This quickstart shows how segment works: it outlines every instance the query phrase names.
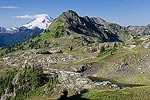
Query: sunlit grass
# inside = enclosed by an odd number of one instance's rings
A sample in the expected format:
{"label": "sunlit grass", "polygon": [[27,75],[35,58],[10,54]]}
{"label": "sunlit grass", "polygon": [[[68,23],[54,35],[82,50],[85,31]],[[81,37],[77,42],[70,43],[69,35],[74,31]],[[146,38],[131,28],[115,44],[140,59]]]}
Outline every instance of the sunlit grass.
{"label": "sunlit grass", "polygon": [[122,90],[115,90],[103,91],[96,89],[97,90],[92,90],[87,93],[83,94],[82,98],[83,97],[91,100],[150,100],[150,87],[148,86],[144,87],[140,87],[132,88],[126,88]]}

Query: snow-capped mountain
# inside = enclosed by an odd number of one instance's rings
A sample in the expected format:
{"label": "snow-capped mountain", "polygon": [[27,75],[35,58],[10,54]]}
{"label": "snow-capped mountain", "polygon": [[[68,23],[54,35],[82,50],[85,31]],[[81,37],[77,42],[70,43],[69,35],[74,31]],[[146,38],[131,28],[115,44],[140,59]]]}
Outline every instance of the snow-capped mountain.
{"label": "snow-capped mountain", "polygon": [[46,14],[39,14],[41,15],[36,15],[34,20],[33,20],[26,24],[20,27],[7,28],[1,27],[0,28],[0,46],[8,46],[21,42],[25,41],[30,38],[31,38],[36,35],[38,35],[46,29],[52,22],[53,18],[50,17]]}
{"label": "snow-capped mountain", "polygon": [[37,27],[41,29],[45,29],[51,24],[53,19],[46,14],[39,14],[41,15],[37,15],[36,14],[35,19],[28,23],[22,26],[29,28],[27,29],[35,29],[33,28]]}
{"label": "snow-capped mountain", "polygon": [[6,28],[6,33],[13,33],[18,32],[19,27],[18,29],[18,27],[14,27],[10,28]]}
{"label": "snow-capped mountain", "polygon": [[14,33],[18,31],[18,28],[17,27],[9,28],[0,27],[0,33]]}

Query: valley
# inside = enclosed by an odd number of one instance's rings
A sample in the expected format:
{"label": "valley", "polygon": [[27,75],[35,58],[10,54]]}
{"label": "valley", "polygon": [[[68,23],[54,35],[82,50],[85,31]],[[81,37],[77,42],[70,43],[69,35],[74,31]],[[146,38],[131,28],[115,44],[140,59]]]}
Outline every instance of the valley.
{"label": "valley", "polygon": [[87,16],[83,17],[79,16],[75,11],[69,10],[64,12],[51,23],[42,33],[23,42],[19,43],[13,45],[0,48],[0,83],[2,83],[0,86],[0,92],[1,100],[11,99],[20,100],[26,99],[29,100],[97,100],[150,100],[150,76],[150,37],[149,26],[139,27],[130,26],[126,27],[113,23],[107,22],[100,18],[91,18]]}

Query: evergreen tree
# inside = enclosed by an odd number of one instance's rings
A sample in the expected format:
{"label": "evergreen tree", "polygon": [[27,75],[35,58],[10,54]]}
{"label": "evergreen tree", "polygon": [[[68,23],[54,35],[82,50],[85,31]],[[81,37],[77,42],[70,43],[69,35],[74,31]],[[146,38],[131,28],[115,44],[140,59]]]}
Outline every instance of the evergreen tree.
{"label": "evergreen tree", "polygon": [[105,47],[103,45],[100,50],[100,54],[104,53],[105,51]]}
{"label": "evergreen tree", "polygon": [[114,43],[113,49],[116,49],[118,47],[116,43]]}

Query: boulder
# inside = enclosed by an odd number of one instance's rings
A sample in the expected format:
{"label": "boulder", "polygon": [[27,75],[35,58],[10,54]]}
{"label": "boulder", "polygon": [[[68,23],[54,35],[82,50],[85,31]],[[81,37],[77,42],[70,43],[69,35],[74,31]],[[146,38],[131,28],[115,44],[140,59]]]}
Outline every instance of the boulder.
{"label": "boulder", "polygon": [[83,66],[85,65],[81,66],[77,69],[76,70],[75,72],[80,73],[81,73],[87,70],[87,66]]}
{"label": "boulder", "polygon": [[52,52],[48,51],[40,51],[36,52],[36,54],[54,54]]}

